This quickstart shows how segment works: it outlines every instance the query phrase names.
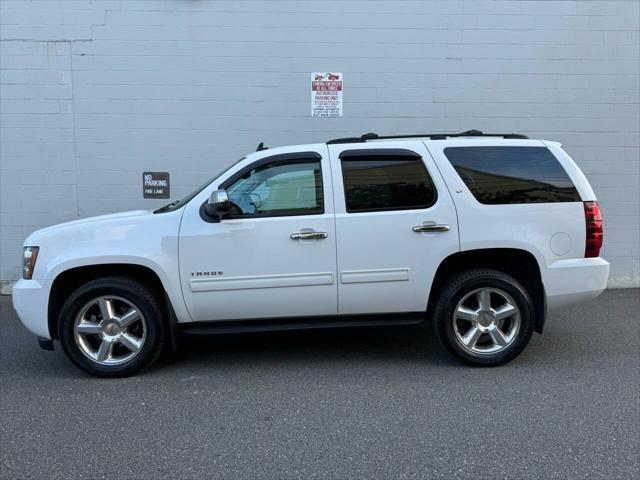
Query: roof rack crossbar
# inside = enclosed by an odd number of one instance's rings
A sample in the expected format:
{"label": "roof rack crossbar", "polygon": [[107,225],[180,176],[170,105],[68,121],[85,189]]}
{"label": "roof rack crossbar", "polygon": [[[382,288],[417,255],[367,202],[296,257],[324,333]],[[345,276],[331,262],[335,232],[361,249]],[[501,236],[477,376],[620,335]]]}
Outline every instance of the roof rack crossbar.
{"label": "roof rack crossbar", "polygon": [[333,139],[326,142],[326,144],[362,143],[371,140],[395,139],[414,138],[428,138],[432,140],[443,140],[447,138],[464,137],[500,137],[506,139],[528,139],[527,135],[515,133],[484,133],[478,130],[469,130],[464,132],[450,133],[431,133],[419,134],[397,135],[387,135],[383,136],[373,133],[368,133],[364,134],[359,137],[349,137]]}

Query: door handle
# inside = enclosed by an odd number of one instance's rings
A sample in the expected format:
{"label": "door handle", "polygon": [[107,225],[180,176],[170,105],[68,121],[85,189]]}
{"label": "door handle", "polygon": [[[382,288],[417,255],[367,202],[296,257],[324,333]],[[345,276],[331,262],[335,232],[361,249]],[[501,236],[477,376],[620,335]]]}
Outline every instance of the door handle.
{"label": "door handle", "polygon": [[290,238],[293,240],[309,240],[324,239],[328,237],[328,234],[325,232],[315,232],[301,232],[290,234]]}
{"label": "door handle", "polygon": [[412,231],[418,233],[441,232],[445,232],[450,230],[450,226],[446,224],[438,224],[430,222],[426,222],[423,224],[412,227]]}

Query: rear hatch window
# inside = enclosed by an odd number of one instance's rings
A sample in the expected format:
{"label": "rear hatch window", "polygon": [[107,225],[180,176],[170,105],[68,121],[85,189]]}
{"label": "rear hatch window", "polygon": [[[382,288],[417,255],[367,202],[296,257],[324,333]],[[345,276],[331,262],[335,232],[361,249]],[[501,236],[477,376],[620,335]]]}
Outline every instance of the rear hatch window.
{"label": "rear hatch window", "polygon": [[483,146],[471,147],[448,147],[443,150],[445,155],[477,200],[482,203],[491,205],[504,204],[570,202],[581,202],[581,198],[569,176],[553,154],[545,147]]}

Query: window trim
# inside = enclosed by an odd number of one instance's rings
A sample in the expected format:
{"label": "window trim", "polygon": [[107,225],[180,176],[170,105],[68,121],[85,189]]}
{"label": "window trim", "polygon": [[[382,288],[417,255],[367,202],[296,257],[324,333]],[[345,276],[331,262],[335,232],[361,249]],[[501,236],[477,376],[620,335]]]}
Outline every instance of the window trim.
{"label": "window trim", "polygon": [[421,155],[414,151],[406,149],[392,148],[377,148],[375,149],[355,149],[342,151],[339,155],[340,160],[345,159],[350,159],[354,160],[359,157],[382,156],[407,157],[418,159],[423,159]]}
{"label": "window trim", "polygon": [[[355,149],[342,151],[339,155],[343,189],[343,193],[345,212],[349,214],[356,214],[395,211],[406,211],[425,210],[434,206],[438,200],[438,190],[431,174],[428,169],[423,157],[418,153],[412,150],[393,148],[378,148],[376,149]],[[421,165],[433,189],[433,198],[429,204],[410,207],[406,206],[394,207],[386,207],[362,209],[350,209],[347,201],[347,189],[343,166],[343,161],[357,161],[359,157],[364,157],[368,158],[377,156],[384,157],[404,157],[403,160],[408,159],[414,160]]]}
{"label": "window trim", "polygon": [[249,172],[264,165],[277,162],[282,162],[283,166],[289,163],[306,163],[319,162],[320,168],[319,185],[315,185],[322,193],[322,203],[320,207],[313,210],[305,209],[294,209],[273,211],[270,213],[258,213],[243,215],[225,215],[222,220],[235,220],[263,218],[299,216],[324,215],[325,211],[325,197],[322,167],[322,157],[319,153],[312,151],[307,151],[303,152],[293,152],[273,155],[262,158],[244,167],[222,182],[218,187],[220,189],[226,189]]}

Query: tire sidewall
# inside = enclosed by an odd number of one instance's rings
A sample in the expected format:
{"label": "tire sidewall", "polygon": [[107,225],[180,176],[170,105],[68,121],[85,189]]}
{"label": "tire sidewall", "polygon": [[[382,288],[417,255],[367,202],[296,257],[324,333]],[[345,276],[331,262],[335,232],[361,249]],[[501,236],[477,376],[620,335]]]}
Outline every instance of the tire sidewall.
{"label": "tire sidewall", "polygon": [[[150,298],[148,292],[139,291],[144,288],[141,284],[136,288],[131,288],[137,284],[129,284],[115,280],[99,280],[91,282],[75,291],[64,304],[60,313],[58,325],[58,337],[66,354],[74,364],[83,370],[94,375],[106,377],[126,376],[138,372],[154,361],[163,337],[162,313]],[[76,343],[74,335],[74,323],[77,315],[82,307],[92,300],[101,296],[116,296],[124,298],[137,307],[146,320],[146,339],[140,352],[129,361],[119,365],[101,365],[91,360],[82,353]]]}
{"label": "tire sidewall", "polygon": [[[491,366],[503,364],[513,359],[522,352],[530,340],[534,327],[534,307],[529,295],[524,288],[514,279],[496,272],[485,272],[464,276],[455,281],[440,300],[440,307],[437,312],[436,325],[438,335],[447,349],[458,358],[471,365]],[[520,327],[515,339],[507,348],[494,354],[475,354],[465,349],[459,342],[454,331],[453,320],[454,312],[462,297],[475,290],[488,287],[503,290],[515,300],[520,311]]]}

